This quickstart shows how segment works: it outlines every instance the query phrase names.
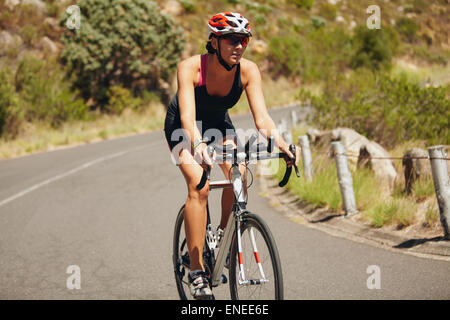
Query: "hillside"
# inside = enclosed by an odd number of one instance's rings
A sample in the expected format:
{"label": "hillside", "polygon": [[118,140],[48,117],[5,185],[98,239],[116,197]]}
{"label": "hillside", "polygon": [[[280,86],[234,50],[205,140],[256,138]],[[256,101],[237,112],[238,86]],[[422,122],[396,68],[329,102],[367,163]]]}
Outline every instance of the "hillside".
{"label": "hillside", "polygon": [[[365,11],[374,1],[322,0],[253,0],[204,1],[182,0],[156,1],[160,10],[174,20],[183,35],[185,46],[178,59],[205,52],[205,24],[212,14],[225,10],[241,12],[251,21],[254,35],[245,56],[257,62],[263,74],[264,92],[269,106],[285,104],[304,97],[298,95],[300,88],[314,94],[321,94],[327,87],[327,81],[337,75],[343,74],[351,78],[352,71],[364,67],[394,76],[405,76],[423,87],[447,86],[450,80],[449,4],[449,0],[413,0],[377,1],[381,11],[381,36],[374,45],[364,32],[366,21],[370,15]],[[99,106],[95,99],[84,97],[73,85],[77,79],[65,78],[66,66],[62,64],[61,55],[65,49],[62,39],[67,30],[61,17],[69,6],[78,2],[71,0],[46,1],[38,0],[0,0],[0,78],[6,79],[0,93],[4,111],[0,107],[0,119],[4,113],[2,140],[6,143],[29,136],[48,124],[51,130],[78,130],[73,127],[67,128],[70,123],[83,121],[74,127],[100,126],[102,117],[118,116],[113,121],[120,122],[122,112],[131,105],[132,123],[141,117],[137,111],[147,110],[146,116],[154,120],[130,131],[141,131],[160,126],[166,99],[175,92],[174,71],[169,79],[161,79],[140,92],[119,83],[107,91],[109,95],[116,104],[112,107]],[[94,135],[103,139],[114,134],[105,129],[98,129]],[[249,107],[243,98],[236,108],[237,112],[247,112]],[[18,69],[27,71],[28,75],[18,75]],[[41,148],[47,148],[48,144],[41,142]],[[119,129],[121,135],[128,129]],[[31,73],[35,81],[28,80]],[[365,52],[368,43],[371,51]],[[23,84],[16,82],[23,78]],[[65,138],[57,144],[64,144]],[[28,147],[32,152],[36,147]],[[105,8],[109,2],[104,0]],[[11,152],[4,152],[5,157]]]}

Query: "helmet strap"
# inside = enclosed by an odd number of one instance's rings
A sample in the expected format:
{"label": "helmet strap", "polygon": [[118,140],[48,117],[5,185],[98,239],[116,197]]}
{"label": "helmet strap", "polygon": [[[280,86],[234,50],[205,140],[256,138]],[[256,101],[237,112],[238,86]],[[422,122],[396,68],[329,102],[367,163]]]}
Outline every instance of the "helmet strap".
{"label": "helmet strap", "polygon": [[236,65],[232,65],[231,67],[225,62],[221,55],[220,49],[220,45],[219,40],[221,38],[217,38],[218,49],[216,50],[216,54],[220,63],[227,71],[231,71]]}

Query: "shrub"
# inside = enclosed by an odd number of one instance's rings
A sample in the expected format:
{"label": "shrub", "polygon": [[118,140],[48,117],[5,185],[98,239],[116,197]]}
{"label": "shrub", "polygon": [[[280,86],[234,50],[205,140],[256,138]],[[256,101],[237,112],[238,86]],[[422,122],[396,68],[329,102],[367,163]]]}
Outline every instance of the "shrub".
{"label": "shrub", "polygon": [[[62,61],[68,65],[70,73],[74,73],[76,77],[75,85],[80,89],[85,99],[92,97],[102,105],[106,105],[108,98],[107,92],[110,85],[119,85],[130,90],[145,89],[160,89],[160,80],[169,81],[177,65],[179,56],[182,51],[184,43],[181,30],[177,28],[171,18],[161,13],[155,2],[144,0],[107,0],[82,0],[78,2],[81,12],[81,29],[67,30],[62,38],[65,48],[62,54]],[[59,22],[64,25],[68,17],[65,13]]]}
{"label": "shrub", "polygon": [[77,93],[71,91],[70,86],[71,82],[64,78],[64,72],[60,70],[60,66],[53,61],[48,61],[44,62],[32,56],[25,56],[19,63],[15,76],[15,88],[20,98],[25,120],[30,121],[40,120],[47,121],[54,127],[57,127],[66,121],[77,119],[87,119],[88,115],[88,108],[81,98],[77,98]]}
{"label": "shrub", "polygon": [[337,10],[336,6],[327,2],[321,2],[319,6],[319,14],[325,18],[332,21],[336,19],[337,15]]}
{"label": "shrub", "polygon": [[105,108],[105,111],[112,114],[121,114],[124,109],[127,108],[136,109],[140,104],[140,99],[136,98],[133,98],[129,90],[125,88],[118,86],[111,86],[108,91],[108,104]]}
{"label": "shrub", "polygon": [[317,16],[314,16],[311,18],[311,22],[314,28],[318,29],[324,27],[326,24],[326,20],[321,17]]}
{"label": "shrub", "polygon": [[262,26],[266,25],[267,21],[264,15],[259,15],[259,14],[255,16],[254,21],[255,26]]}
{"label": "shrub", "polygon": [[33,45],[33,43],[38,37],[38,33],[35,26],[30,24],[28,24],[22,27],[21,33],[22,39],[23,39],[25,44],[29,45]]}
{"label": "shrub", "polygon": [[343,72],[348,67],[351,47],[351,40],[350,36],[338,28],[334,29],[324,28],[314,29],[307,33],[305,38],[302,42],[304,45],[304,49],[302,53],[304,62],[302,72],[302,76],[306,80],[326,80],[330,75]]}
{"label": "shrub", "polygon": [[59,1],[57,1],[45,0],[48,14],[51,17],[57,17],[59,12]]}
{"label": "shrub", "polygon": [[389,68],[391,65],[391,60],[395,52],[398,45],[398,40],[395,32],[393,29],[384,26],[380,29],[369,29],[364,25],[360,25],[355,30],[355,34],[352,40],[352,45],[354,49],[351,65],[353,68],[364,67],[372,69],[379,69],[383,67]]}
{"label": "shrub", "polygon": [[192,1],[188,0],[179,0],[180,4],[186,12],[191,13],[193,13],[195,10],[195,5]]}
{"label": "shrub", "polygon": [[0,71],[0,136],[8,138],[14,138],[19,132],[20,125],[22,121],[19,106],[19,101],[15,91],[14,87],[10,81],[12,77],[10,70],[6,69]]}
{"label": "shrub", "polygon": [[402,17],[396,21],[396,26],[399,33],[403,36],[411,43],[414,39],[418,30],[418,26],[413,20],[406,17]]}
{"label": "shrub", "polygon": [[303,26],[291,23],[289,27],[290,30],[279,35],[273,36],[268,43],[268,59],[271,63],[271,73],[275,76],[279,75],[292,76],[296,76],[300,75],[305,81],[323,80],[327,79],[331,74],[339,73],[345,70],[349,63],[349,58],[351,51],[351,40],[350,35],[346,34],[341,28],[335,28],[327,27],[317,29],[309,25]]}
{"label": "shrub", "polygon": [[297,7],[302,8],[309,10],[311,9],[314,3],[314,0],[288,0],[288,2],[293,3],[297,6]]}
{"label": "shrub", "polygon": [[422,0],[413,0],[406,4],[405,3],[404,9],[405,13],[407,13],[411,12],[419,14],[426,10],[426,9],[428,5],[426,1]]}
{"label": "shrub", "polygon": [[287,76],[296,75],[300,74],[301,66],[304,65],[303,45],[299,37],[291,36],[277,36],[271,38],[269,42],[269,58],[274,61],[274,65],[272,71],[274,74],[278,75],[282,74]]}
{"label": "shrub", "polygon": [[300,94],[300,99],[305,100],[310,99],[315,109],[312,118],[313,122],[325,128],[334,128],[340,126],[349,127],[370,138],[386,146],[392,146],[402,141],[414,139],[425,140],[430,144],[450,144],[450,101],[447,96],[447,87],[436,87],[422,88],[419,84],[410,82],[405,78],[394,78],[384,74],[377,73],[375,74],[365,69],[361,69],[351,73],[348,79],[340,74],[336,74],[329,78],[325,85],[323,94],[319,96],[313,96],[304,90]]}

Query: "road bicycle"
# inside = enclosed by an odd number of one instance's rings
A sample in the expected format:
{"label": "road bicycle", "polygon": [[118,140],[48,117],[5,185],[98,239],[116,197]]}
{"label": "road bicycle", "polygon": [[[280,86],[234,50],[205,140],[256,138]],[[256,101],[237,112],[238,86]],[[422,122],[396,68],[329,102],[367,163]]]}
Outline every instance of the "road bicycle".
{"label": "road bicycle", "polygon": [[[205,242],[203,252],[203,261],[211,290],[215,287],[228,282],[227,276],[223,274],[224,268],[228,268],[230,293],[233,300],[283,300],[283,280],[281,264],[276,243],[268,226],[262,218],[246,209],[247,200],[244,194],[244,180],[239,169],[239,165],[247,165],[253,160],[283,159],[287,162],[289,158],[286,153],[273,153],[273,137],[269,137],[267,146],[261,143],[254,146],[257,135],[252,135],[245,145],[244,150],[227,146],[208,145],[208,151],[211,155],[216,152],[215,160],[231,161],[231,180],[213,181],[209,183],[209,190],[228,188],[233,188],[235,199],[231,213],[222,237],[218,233],[212,226],[209,207],[207,202],[207,222]],[[173,262],[176,285],[181,300],[190,299],[188,276],[190,268],[190,260],[184,230],[184,204],[179,211],[175,224],[173,243]],[[279,186],[284,186],[288,181],[294,166],[297,177],[301,176],[295,164],[291,166],[286,165],[286,172]],[[203,172],[201,180],[197,187],[198,191],[203,188],[210,177],[210,167]],[[289,148],[295,157],[295,145],[291,144]]]}

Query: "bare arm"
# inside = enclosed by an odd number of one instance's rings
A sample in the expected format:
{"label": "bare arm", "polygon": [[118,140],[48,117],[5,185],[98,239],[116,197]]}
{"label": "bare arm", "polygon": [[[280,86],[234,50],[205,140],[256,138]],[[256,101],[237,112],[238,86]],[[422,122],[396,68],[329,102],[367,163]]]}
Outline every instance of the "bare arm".
{"label": "bare arm", "polygon": [[[260,72],[256,64],[249,61],[247,72],[247,76],[248,82],[245,90],[256,127],[261,134],[266,137],[273,136],[275,144],[277,145],[280,150],[286,153],[291,157],[293,156],[289,149],[288,145],[279,133],[273,120],[268,113],[263,94],[261,77]],[[298,163],[299,153],[298,152],[297,157],[296,166]]]}
{"label": "bare arm", "polygon": [[195,123],[196,117],[194,85],[194,78],[196,74],[195,70],[195,66],[192,59],[184,60],[179,64],[177,72],[178,92],[178,99],[180,114],[182,128],[185,129],[192,143],[194,141],[202,138],[202,137]]}

